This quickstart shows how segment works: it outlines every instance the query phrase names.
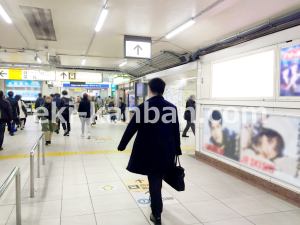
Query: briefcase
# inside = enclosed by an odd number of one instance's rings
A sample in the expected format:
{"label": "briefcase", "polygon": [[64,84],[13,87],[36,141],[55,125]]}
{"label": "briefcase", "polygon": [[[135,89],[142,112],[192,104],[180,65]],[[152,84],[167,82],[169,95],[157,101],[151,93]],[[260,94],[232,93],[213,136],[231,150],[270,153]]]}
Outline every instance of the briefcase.
{"label": "briefcase", "polygon": [[[184,176],[185,178],[184,168],[182,168],[179,160],[179,156],[176,156],[175,160],[175,164],[173,169],[166,174],[165,173],[163,180],[176,190],[180,192],[180,191],[184,191],[185,189]],[[179,165],[177,167],[177,161]]]}

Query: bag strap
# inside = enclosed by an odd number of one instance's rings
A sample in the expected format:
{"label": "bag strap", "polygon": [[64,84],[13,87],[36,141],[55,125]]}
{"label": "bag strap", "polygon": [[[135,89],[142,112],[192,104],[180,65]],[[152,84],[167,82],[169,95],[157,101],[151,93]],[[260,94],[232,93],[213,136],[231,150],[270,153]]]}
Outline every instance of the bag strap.
{"label": "bag strap", "polygon": [[180,162],[179,157],[180,156],[176,155],[175,160],[175,166],[177,166],[177,162],[178,162],[180,167],[181,167],[181,163]]}

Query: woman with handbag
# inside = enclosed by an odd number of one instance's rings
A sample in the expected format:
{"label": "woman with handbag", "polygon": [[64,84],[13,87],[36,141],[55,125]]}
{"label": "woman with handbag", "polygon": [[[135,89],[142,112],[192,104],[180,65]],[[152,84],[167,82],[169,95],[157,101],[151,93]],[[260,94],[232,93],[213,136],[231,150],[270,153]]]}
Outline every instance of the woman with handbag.
{"label": "woman with handbag", "polygon": [[190,127],[191,127],[194,134],[195,136],[195,95],[191,95],[189,99],[186,103],[186,110],[184,114],[184,118],[187,122],[187,124],[183,132],[182,137],[190,137],[186,135],[188,134],[187,133]]}
{"label": "woman with handbag", "polygon": [[22,131],[24,128],[24,126],[26,122],[27,112],[27,105],[22,101],[21,96],[22,95],[17,95],[16,94],[15,99],[17,99],[18,103],[19,113],[19,117],[21,129]]}
{"label": "woman with handbag", "polygon": [[[43,115],[37,117],[41,120],[42,130],[45,134],[45,141],[46,141],[45,145],[47,145],[51,144],[51,140],[53,132],[54,132],[57,130],[58,126],[58,117],[55,118],[56,114],[57,114],[58,110],[55,103],[52,104],[52,99],[49,95],[45,98],[45,102],[38,112],[38,115]],[[52,108],[55,107],[55,109]]]}

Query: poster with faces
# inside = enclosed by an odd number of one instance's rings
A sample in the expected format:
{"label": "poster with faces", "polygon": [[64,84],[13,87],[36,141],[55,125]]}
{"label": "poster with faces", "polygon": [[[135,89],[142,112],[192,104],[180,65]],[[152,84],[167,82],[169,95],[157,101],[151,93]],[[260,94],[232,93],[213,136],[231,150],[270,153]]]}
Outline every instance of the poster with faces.
{"label": "poster with faces", "polygon": [[[239,118],[235,121],[233,116],[234,112],[230,112],[225,115],[224,111],[217,110],[213,111],[206,109],[204,111],[203,142],[203,149],[205,149],[239,162],[243,165],[278,179],[294,185],[300,187],[300,117],[285,116],[269,114],[263,116],[262,114],[243,113],[239,112]],[[230,122],[230,114],[232,119]]]}

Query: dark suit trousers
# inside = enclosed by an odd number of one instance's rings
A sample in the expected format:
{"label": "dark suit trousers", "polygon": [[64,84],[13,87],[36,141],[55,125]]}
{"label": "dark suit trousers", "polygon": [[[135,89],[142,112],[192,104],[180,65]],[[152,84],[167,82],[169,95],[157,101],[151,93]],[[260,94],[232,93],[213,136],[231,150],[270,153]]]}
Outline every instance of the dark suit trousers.
{"label": "dark suit trousers", "polygon": [[195,136],[195,123],[190,122],[192,121],[187,121],[187,124],[183,132],[184,137],[185,136],[189,129],[191,127],[194,134]]}
{"label": "dark suit trousers", "polygon": [[62,126],[65,131],[67,129],[69,133],[71,131],[70,120],[69,115],[63,115],[63,117],[65,121],[65,123],[62,123]]}
{"label": "dark suit trousers", "polygon": [[160,217],[163,210],[162,193],[161,195],[162,183],[163,175],[162,175],[156,174],[158,175],[148,175],[149,185],[149,189],[151,200],[151,205],[152,213],[155,218],[159,218]]}

